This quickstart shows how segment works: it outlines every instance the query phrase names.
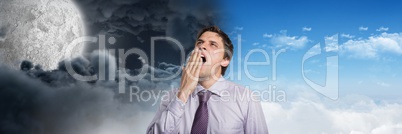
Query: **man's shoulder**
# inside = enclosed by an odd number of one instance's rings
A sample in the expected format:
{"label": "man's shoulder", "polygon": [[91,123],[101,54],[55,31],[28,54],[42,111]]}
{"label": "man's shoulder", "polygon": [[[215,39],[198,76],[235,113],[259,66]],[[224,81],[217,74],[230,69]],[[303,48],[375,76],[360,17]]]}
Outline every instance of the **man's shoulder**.
{"label": "man's shoulder", "polygon": [[227,88],[225,89],[229,90],[233,90],[242,91],[248,92],[252,91],[250,90],[246,87],[240,84],[227,80],[225,81],[227,86]]}
{"label": "man's shoulder", "polygon": [[228,99],[238,103],[247,103],[247,105],[250,101],[254,101],[257,100],[258,102],[258,96],[255,95],[252,90],[251,90],[247,87],[237,83],[230,81],[225,81],[227,86],[227,88],[222,92],[227,92],[225,99]]}

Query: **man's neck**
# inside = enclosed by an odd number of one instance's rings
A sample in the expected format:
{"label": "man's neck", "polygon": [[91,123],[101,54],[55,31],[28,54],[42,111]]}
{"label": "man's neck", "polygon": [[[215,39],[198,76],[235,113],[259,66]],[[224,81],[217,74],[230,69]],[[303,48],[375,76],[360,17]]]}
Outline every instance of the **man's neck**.
{"label": "man's neck", "polygon": [[208,89],[214,84],[218,81],[221,76],[220,74],[219,76],[215,76],[215,77],[212,76],[207,79],[208,80],[203,80],[198,82],[200,85],[206,89]]}

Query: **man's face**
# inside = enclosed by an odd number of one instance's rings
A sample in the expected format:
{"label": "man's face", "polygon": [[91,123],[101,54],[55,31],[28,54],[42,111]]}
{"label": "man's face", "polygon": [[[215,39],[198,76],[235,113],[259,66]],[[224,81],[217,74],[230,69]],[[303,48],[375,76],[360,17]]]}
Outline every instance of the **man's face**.
{"label": "man's face", "polygon": [[201,58],[202,58],[204,63],[203,64],[200,71],[200,78],[206,78],[214,75],[219,77],[221,73],[221,66],[226,66],[229,64],[229,60],[227,58],[223,59],[225,53],[223,40],[222,39],[217,33],[208,31],[206,32],[205,32],[198,38],[196,42],[195,47],[200,49],[202,50],[201,54]]}

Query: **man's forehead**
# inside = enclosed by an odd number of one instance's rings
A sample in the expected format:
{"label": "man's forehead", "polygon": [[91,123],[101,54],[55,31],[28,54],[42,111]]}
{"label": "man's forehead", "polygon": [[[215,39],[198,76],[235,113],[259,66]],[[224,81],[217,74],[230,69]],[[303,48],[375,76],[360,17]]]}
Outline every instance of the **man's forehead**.
{"label": "man's forehead", "polygon": [[218,33],[207,31],[205,32],[200,36],[198,40],[207,41],[214,41],[218,43],[224,43],[222,42],[223,40],[222,38]]}

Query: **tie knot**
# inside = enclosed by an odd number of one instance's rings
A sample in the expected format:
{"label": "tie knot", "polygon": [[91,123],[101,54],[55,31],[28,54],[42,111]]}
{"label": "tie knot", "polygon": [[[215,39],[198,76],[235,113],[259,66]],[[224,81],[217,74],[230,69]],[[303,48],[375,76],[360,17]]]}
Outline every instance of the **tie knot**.
{"label": "tie knot", "polygon": [[212,92],[208,91],[200,91],[199,93],[198,91],[199,101],[202,102],[207,102],[211,96],[212,94]]}

